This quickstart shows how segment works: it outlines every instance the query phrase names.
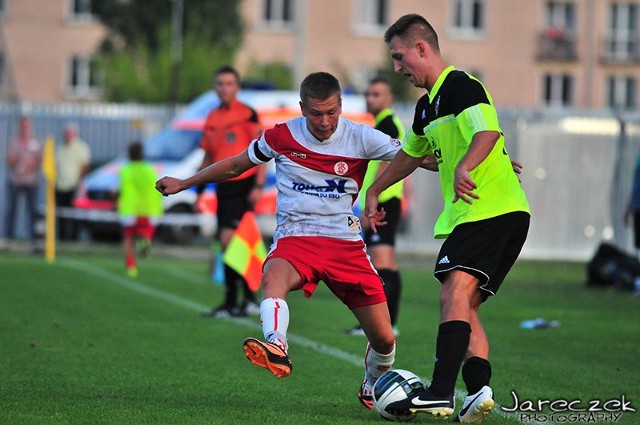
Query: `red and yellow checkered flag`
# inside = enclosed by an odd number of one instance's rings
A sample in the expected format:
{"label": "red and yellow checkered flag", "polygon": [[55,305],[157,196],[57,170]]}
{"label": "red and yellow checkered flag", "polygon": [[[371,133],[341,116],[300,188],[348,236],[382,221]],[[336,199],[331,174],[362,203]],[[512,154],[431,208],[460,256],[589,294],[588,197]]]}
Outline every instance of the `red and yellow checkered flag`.
{"label": "red and yellow checkered flag", "polygon": [[262,273],[262,266],[267,254],[267,250],[261,235],[255,216],[254,212],[248,210],[243,216],[226,249],[223,256],[224,263],[241,275],[247,282],[250,289],[255,292],[259,287]]}

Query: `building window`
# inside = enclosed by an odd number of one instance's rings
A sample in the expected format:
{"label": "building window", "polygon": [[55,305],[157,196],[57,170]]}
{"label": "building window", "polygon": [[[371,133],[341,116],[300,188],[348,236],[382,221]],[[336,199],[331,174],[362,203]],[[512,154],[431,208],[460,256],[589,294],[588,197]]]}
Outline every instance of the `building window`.
{"label": "building window", "polygon": [[576,30],[575,3],[568,1],[547,1],[545,11],[545,19],[544,28],[540,37],[540,56],[542,59],[565,60],[575,59],[577,55],[575,46]]}
{"label": "building window", "polygon": [[485,0],[455,0],[453,3],[453,29],[455,34],[465,36],[476,36],[482,34],[484,31],[484,26]]}
{"label": "building window", "polygon": [[638,50],[638,14],[639,8],[637,4],[623,3],[614,3],[609,6],[609,14],[607,38],[605,42],[606,48],[606,59],[612,61],[620,62],[637,61],[640,57]]}
{"label": "building window", "polygon": [[637,83],[635,78],[630,76],[615,75],[608,77],[607,85],[608,93],[608,107],[616,109],[628,109],[636,107],[636,87]]}
{"label": "building window", "polygon": [[382,34],[388,25],[388,0],[356,0],[355,16],[355,29],[356,33],[365,34],[370,34],[378,36]]}
{"label": "building window", "polygon": [[99,93],[100,88],[99,79],[99,70],[96,62],[93,58],[79,56],[75,56],[71,59],[69,81],[69,88],[72,96],[83,97],[92,97]]}
{"label": "building window", "polygon": [[544,76],[543,89],[543,99],[545,104],[549,106],[571,106],[573,102],[573,78],[568,74],[548,74]]}
{"label": "building window", "polygon": [[70,9],[69,12],[70,20],[77,22],[85,22],[94,20],[94,16],[92,13],[91,4],[91,0],[68,0]]}
{"label": "building window", "polygon": [[263,4],[263,13],[262,20],[265,25],[269,27],[289,27],[293,25],[294,18],[293,13],[293,2],[289,0],[265,0]]}

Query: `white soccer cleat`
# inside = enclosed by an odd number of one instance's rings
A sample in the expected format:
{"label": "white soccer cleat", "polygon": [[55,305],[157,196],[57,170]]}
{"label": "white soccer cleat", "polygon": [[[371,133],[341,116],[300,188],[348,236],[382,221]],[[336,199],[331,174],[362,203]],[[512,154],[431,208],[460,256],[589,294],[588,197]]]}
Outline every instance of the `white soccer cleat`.
{"label": "white soccer cleat", "polygon": [[476,393],[465,397],[462,407],[460,411],[454,420],[454,422],[467,423],[481,423],[491,411],[494,405],[493,392],[489,386],[484,386]]}

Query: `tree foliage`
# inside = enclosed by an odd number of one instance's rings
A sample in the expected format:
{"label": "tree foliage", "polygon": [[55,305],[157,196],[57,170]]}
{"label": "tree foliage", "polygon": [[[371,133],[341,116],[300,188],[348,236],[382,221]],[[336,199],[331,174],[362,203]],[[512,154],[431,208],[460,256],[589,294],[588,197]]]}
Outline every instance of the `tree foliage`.
{"label": "tree foliage", "polygon": [[[94,12],[109,29],[109,35],[102,45],[99,57],[104,80],[103,85],[106,100],[117,102],[130,101],[160,103],[174,101],[187,102],[212,86],[213,70],[224,64],[233,63],[235,53],[242,40],[243,25],[239,9],[240,0],[101,0],[92,3]],[[178,63],[172,47],[172,14],[176,1],[183,1],[183,26],[181,54]],[[176,75],[177,88],[174,81]]]}

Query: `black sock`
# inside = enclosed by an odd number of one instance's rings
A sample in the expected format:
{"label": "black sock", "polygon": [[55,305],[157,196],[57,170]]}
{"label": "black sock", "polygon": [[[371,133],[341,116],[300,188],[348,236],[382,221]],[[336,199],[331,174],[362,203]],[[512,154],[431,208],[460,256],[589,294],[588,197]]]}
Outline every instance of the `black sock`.
{"label": "black sock", "polygon": [[471,329],[469,322],[459,321],[450,321],[440,324],[436,345],[436,362],[434,367],[432,383],[429,388],[433,394],[439,397],[446,397],[453,394],[459,370],[469,345]]}
{"label": "black sock", "polygon": [[492,371],[491,366],[488,360],[476,356],[468,359],[464,364],[462,368],[462,376],[466,386],[469,395],[477,393],[483,386],[488,385],[490,380]]}
{"label": "black sock", "polygon": [[244,302],[247,303],[251,302],[256,304],[256,300],[255,293],[249,288],[248,283],[243,277],[240,277],[242,286],[244,291]]}
{"label": "black sock", "polygon": [[387,302],[392,326],[396,324],[399,312],[399,306],[401,291],[401,281],[400,272],[389,269],[382,269],[377,271],[384,282],[384,290],[387,298]]}
{"label": "black sock", "polygon": [[225,287],[225,304],[226,308],[232,308],[237,307],[237,298],[238,288],[237,281],[240,277],[237,272],[227,265],[225,263],[224,267]]}

